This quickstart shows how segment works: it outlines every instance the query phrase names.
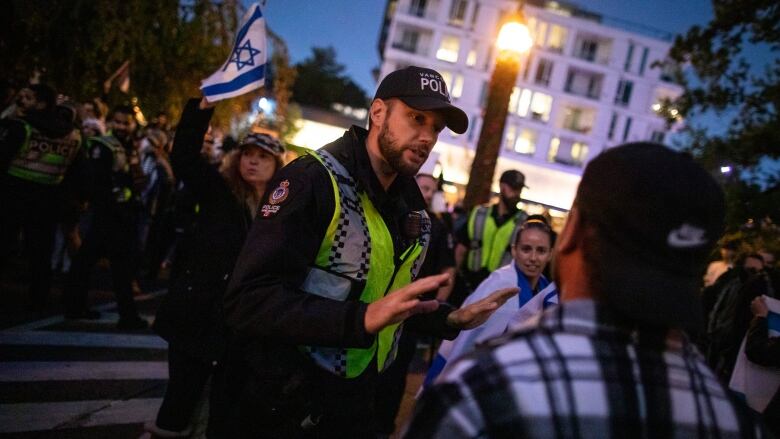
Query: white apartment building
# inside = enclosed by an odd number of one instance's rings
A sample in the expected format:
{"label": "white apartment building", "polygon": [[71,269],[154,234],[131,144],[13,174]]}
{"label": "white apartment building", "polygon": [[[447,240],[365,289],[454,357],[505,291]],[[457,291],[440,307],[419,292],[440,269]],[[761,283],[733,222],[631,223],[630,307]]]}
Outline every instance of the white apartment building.
{"label": "white apartment building", "polygon": [[[664,58],[671,44],[671,37],[646,27],[603,17],[562,1],[525,0],[522,10],[536,45],[524,57],[510,102],[502,146],[495,175],[495,182],[505,169],[517,169],[525,174],[528,187],[522,194],[526,200],[566,210],[572,203],[584,164],[604,149],[629,141],[651,140],[663,143],[667,133],[663,119],[656,112],[660,99],[677,97],[683,89],[670,81],[671,76],[652,64]],[[447,80],[453,102],[469,114],[470,126],[466,133],[457,135],[447,130],[441,134],[427,166],[430,171],[437,164],[447,180],[461,186],[466,185],[481,126],[481,118],[496,54],[495,41],[504,16],[518,8],[519,0],[389,0],[379,43],[381,59],[380,78],[392,71],[410,65],[434,68]]]}

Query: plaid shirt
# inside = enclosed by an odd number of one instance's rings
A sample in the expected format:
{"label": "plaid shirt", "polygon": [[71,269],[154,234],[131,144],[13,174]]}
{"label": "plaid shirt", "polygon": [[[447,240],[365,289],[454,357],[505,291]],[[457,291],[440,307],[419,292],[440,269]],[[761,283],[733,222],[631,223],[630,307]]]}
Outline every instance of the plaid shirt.
{"label": "plaid shirt", "polygon": [[762,437],[759,427],[721,385],[683,334],[665,336],[656,331],[631,331],[614,324],[608,313],[589,300],[578,300],[548,310],[536,322],[490,341],[471,355],[463,358],[431,388],[423,393],[405,433],[405,438],[452,438],[521,437],[544,438],[669,438],[673,437],[726,438]]}

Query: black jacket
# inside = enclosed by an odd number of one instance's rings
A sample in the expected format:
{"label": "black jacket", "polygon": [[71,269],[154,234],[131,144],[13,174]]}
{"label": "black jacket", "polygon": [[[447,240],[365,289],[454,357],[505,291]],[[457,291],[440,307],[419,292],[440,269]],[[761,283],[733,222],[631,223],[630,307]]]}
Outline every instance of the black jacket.
{"label": "black jacket", "polygon": [[[314,411],[340,407],[353,414],[348,423],[360,417],[359,410],[370,409],[377,374],[375,365],[370,365],[362,375],[353,379],[343,379],[319,369],[298,350],[299,345],[351,348],[367,348],[374,342],[375,336],[365,331],[364,320],[367,304],[357,301],[337,301],[302,292],[299,288],[315,258],[334,211],[333,188],[327,171],[314,157],[304,156],[291,163],[277,173],[270,185],[237,263],[225,297],[225,313],[227,326],[236,333],[237,353],[250,369],[249,385],[243,386],[252,394],[241,399],[254,401],[250,406],[269,407],[270,419],[298,419],[293,424]],[[324,147],[340,161],[370,198],[388,227],[397,255],[405,246],[402,230],[404,219],[410,210],[423,210],[425,205],[414,178],[399,176],[385,192],[372,169],[365,147],[366,130],[353,126],[342,138]],[[416,330],[452,338],[458,333],[446,327],[445,320],[450,308],[442,305],[437,313],[415,316],[405,323]],[[269,195],[276,192],[273,204]],[[263,416],[258,408],[257,416]]]}
{"label": "black jacket", "polygon": [[249,211],[234,195],[219,172],[199,155],[213,110],[198,110],[198,100],[192,99],[187,103],[177,130],[171,156],[171,163],[175,174],[194,196],[199,208],[193,229],[179,244],[172,269],[169,291],[163,301],[154,324],[155,331],[177,348],[208,361],[220,360],[225,348],[225,334],[222,312],[222,299],[231,272],[247,233],[251,219]]}

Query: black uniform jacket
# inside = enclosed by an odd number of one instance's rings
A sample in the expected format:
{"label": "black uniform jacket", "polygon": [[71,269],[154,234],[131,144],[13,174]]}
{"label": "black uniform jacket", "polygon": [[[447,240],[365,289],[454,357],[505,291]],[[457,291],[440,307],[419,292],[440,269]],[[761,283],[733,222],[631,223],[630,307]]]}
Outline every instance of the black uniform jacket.
{"label": "black uniform jacket", "polygon": [[172,269],[169,291],[162,303],[155,320],[154,330],[174,346],[207,361],[215,361],[221,357],[225,348],[225,334],[222,312],[222,299],[229,277],[242,246],[251,222],[250,212],[237,200],[216,168],[199,155],[213,110],[198,110],[198,100],[192,99],[187,103],[177,130],[171,157],[172,166],[176,177],[182,181],[198,203],[199,209],[192,231],[184,237],[178,246]]}
{"label": "black uniform jacket", "polygon": [[[375,336],[366,332],[363,320],[368,305],[358,301],[337,301],[302,292],[299,288],[313,263],[334,211],[333,187],[327,170],[312,156],[303,156],[282,169],[271,184],[236,265],[225,299],[226,323],[246,344],[244,350],[253,369],[271,379],[274,372],[289,370],[292,362],[302,361],[295,346],[306,345],[351,348],[371,347]],[[402,234],[404,220],[410,210],[424,210],[425,205],[414,178],[399,175],[387,191],[383,189],[371,167],[365,145],[367,131],[354,125],[343,137],[324,147],[340,161],[367,194],[383,218],[393,238],[395,252],[398,256],[409,243]],[[452,310],[443,306],[435,313],[416,316],[406,322],[418,330],[451,338],[458,334],[445,326],[446,314]],[[276,204],[272,203],[270,195],[275,192]]]}

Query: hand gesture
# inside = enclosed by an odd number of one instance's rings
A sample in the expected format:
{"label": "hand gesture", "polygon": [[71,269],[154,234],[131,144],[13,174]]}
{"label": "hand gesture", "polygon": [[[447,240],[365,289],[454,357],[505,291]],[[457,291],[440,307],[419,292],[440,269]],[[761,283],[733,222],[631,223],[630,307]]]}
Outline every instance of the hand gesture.
{"label": "hand gesture", "polygon": [[447,318],[447,324],[458,329],[472,329],[479,326],[487,320],[492,314],[497,309],[509,299],[517,294],[519,290],[515,287],[511,287],[498,290],[492,293],[487,297],[451,312]]}
{"label": "hand gesture", "polygon": [[364,320],[366,331],[372,334],[376,334],[382,329],[390,325],[401,322],[415,314],[433,312],[440,306],[436,300],[420,300],[418,296],[429,291],[436,291],[441,285],[446,284],[449,278],[448,273],[419,279],[400,289],[391,292],[384,297],[368,305]]}
{"label": "hand gesture", "polygon": [[768,308],[762,296],[757,296],[759,297],[754,298],[750,305],[753,315],[761,317],[767,317],[768,313]]}

